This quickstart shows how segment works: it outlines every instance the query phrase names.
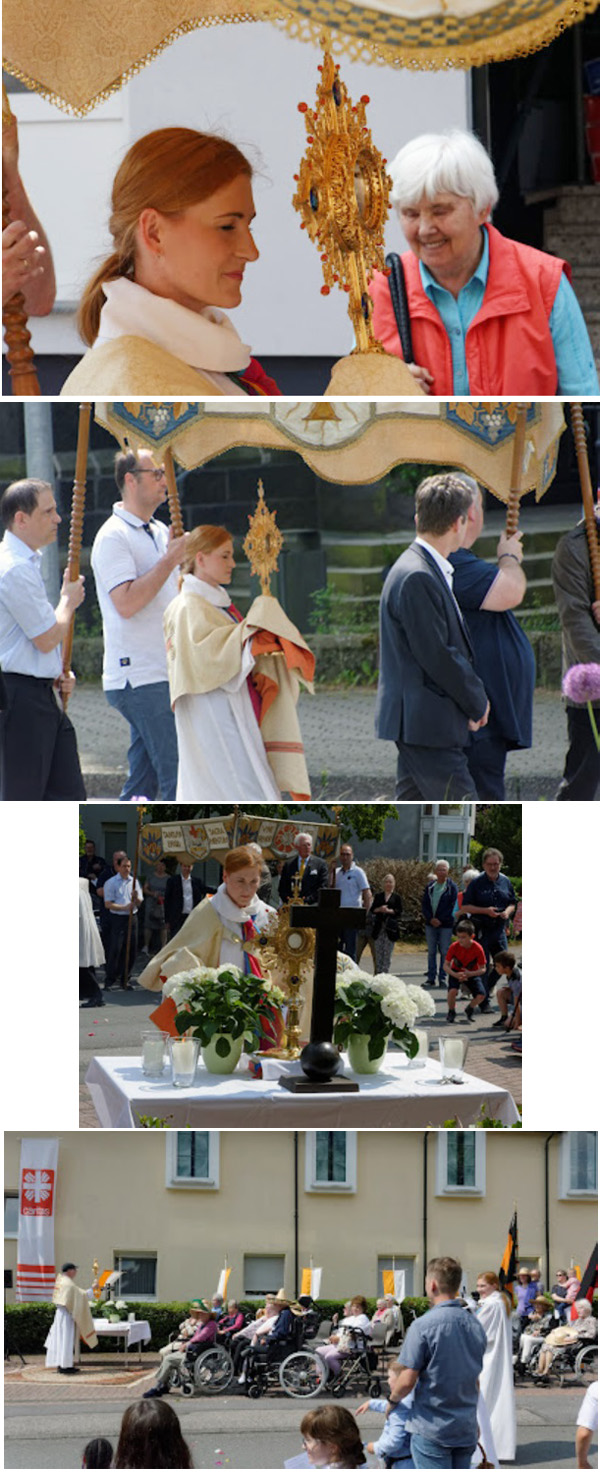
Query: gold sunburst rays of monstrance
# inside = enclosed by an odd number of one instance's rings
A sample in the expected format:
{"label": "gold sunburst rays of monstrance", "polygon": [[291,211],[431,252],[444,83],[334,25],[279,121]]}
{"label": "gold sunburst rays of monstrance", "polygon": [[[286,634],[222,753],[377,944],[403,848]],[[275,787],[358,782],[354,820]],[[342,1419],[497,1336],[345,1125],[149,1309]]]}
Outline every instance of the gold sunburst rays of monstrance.
{"label": "gold sunburst rays of monstrance", "polygon": [[283,545],[283,536],[276,522],[276,513],[269,511],[265,501],[263,482],[259,478],[257,491],[258,505],[255,512],[248,516],[249,528],[243,543],[243,550],[250,564],[252,574],[260,579],[261,591],[264,596],[271,596],[271,578],[278,569],[278,558]]}
{"label": "gold sunburst rays of monstrance", "polygon": [[385,269],[384,231],[390,207],[391,180],[384,169],[387,161],[374,144],[365,109],[371,99],[365,94],[353,103],[332,54],[330,38],[324,34],[320,38],[324,49],[314,106],[301,102],[297,106],[305,121],[307,146],[295,178],[297,186],[292,203],[301,217],[301,227],[319,250],[324,283],[320,292],[325,295],[338,286],[348,297],[348,313],[354,330],[355,346],[351,354],[335,364],[326,395],[376,393],[403,396],[420,396],[422,391],[404,361],[388,354],[372,332],[372,301],[368,289],[374,273]]}
{"label": "gold sunburst rays of monstrance", "polygon": [[312,1001],[312,990],[316,933],[312,930],[291,926],[290,906],[305,904],[300,893],[301,877],[295,874],[292,897],[270,920],[261,932],[259,939],[261,955],[288,999],[288,1012],[286,1022],[286,1045],[274,1053],[270,1049],[270,1056],[277,1056],[297,1060],[302,1050],[302,1040],[308,1036]]}

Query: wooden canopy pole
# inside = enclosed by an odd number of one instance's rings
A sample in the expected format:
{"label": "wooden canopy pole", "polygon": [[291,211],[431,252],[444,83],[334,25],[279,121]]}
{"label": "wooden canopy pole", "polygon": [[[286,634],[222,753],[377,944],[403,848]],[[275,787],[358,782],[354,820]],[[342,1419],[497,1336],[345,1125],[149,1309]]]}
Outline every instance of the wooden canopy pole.
{"label": "wooden canopy pole", "polygon": [[127,989],[129,984],[129,966],[134,909],[134,904],[139,863],[141,829],[146,806],[140,805],[137,811],[137,819],[136,842],[133,872],[132,899],[129,911],[124,972],[122,989]]}
{"label": "wooden canopy pole", "polygon": [[[20,397],[41,396],[41,391],[34,363],[34,356],[29,332],[27,328],[27,312],[23,292],[17,292],[4,305],[2,314],[11,384],[13,394]],[[11,217],[7,191],[3,179],[2,202],[2,225],[3,231],[11,222]],[[2,119],[3,127],[13,123],[13,116],[5,89],[3,84],[2,101]]]}
{"label": "wooden canopy pole", "polygon": [[[79,578],[85,504],[87,463],[92,403],[82,403],[79,407],[79,417],[75,475],[73,487],[70,526],[70,534],[67,565],[70,582],[75,582]],[[70,671],[74,629],[74,617],[62,645],[63,674],[68,675]],[[63,707],[66,711],[69,696],[65,693],[63,697]]]}
{"label": "wooden canopy pole", "polygon": [[166,449],[163,463],[167,484],[167,491],[170,516],[174,537],[184,536],[184,527],[176,480],[173,453],[170,446]]}
{"label": "wooden canopy pole", "polygon": [[512,536],[518,531],[524,464],[524,457],[527,421],[528,404],[518,404],[517,409],[511,475],[511,483],[507,503],[506,532],[507,536]]}
{"label": "wooden canopy pole", "polygon": [[572,431],[576,450],[589,553],[596,600],[600,599],[600,551],[597,521],[594,506],[594,496],[591,478],[585,431],[585,423],[581,402],[572,402],[570,408]]}

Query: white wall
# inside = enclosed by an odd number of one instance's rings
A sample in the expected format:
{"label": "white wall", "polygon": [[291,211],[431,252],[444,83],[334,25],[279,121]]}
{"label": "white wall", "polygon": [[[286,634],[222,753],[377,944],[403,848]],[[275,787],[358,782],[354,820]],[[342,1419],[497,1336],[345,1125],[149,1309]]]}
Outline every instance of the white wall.
{"label": "white wall", "polygon": [[[320,54],[311,46],[290,39],[267,23],[218,26],[181,38],[114,97],[83,120],[70,119],[36,97],[14,95],[14,110],[21,119],[23,173],[35,205],[50,235],[57,260],[60,302],[73,302],[105,246],[110,181],[129,142],[153,128],[176,124],[224,132],[247,151],[260,172],[255,188],[258,216],[254,233],[262,258],[247,271],[243,303],[233,317],[240,334],[259,354],[341,354],[348,349],[351,331],[342,294],[320,297],[322,281],[317,251],[307,238],[292,207],[293,177],[305,147],[305,127],[296,103],[314,99]],[[353,98],[366,93],[373,99],[367,111],[375,143],[390,159],[406,140],[421,132],[468,124],[468,73],[415,74],[387,67],[342,61],[342,73]],[[36,325],[34,342],[38,351],[75,350],[75,340],[65,338],[65,315]],[[402,244],[394,221],[388,231],[390,247]]]}

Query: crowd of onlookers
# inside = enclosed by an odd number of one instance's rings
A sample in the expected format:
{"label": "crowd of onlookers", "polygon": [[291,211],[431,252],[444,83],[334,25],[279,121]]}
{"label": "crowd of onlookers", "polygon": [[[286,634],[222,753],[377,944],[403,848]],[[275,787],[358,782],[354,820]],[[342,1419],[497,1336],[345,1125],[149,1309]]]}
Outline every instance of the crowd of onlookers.
{"label": "crowd of onlookers", "polygon": [[[509,948],[509,936],[520,937],[522,907],[510,879],[502,871],[502,853],[493,847],[482,853],[482,869],[465,868],[460,886],[451,878],[448,860],[439,859],[428,877],[420,905],[427,949],[426,987],[441,987],[446,994],[447,1021],[453,1024],[464,999],[461,1020],[471,1023],[475,1017],[490,1012],[494,989],[500,1014],[491,1026],[515,1034],[511,1047],[521,1052],[522,974],[516,953]],[[93,840],[87,840],[80,862],[80,879],[87,883],[105,957],[105,991],[118,984],[126,985],[138,952],[139,919],[143,926],[141,954],[155,955],[177,931],[208,892],[202,880],[193,874],[191,863],[180,862],[173,874],[159,858],[147,879],[133,881],[131,860],[124,851],[115,851],[110,864],[97,852]],[[304,904],[315,905],[323,888],[333,885],[341,891],[343,905],[365,909],[367,918],[364,928],[343,930],[339,949],[360,964],[368,946],[375,973],[387,973],[401,932],[402,900],[391,872],[384,876],[382,890],[372,891],[365,870],[356,862],[351,844],[342,843],[338,861],[330,866],[312,851],[312,835],[298,832],[294,840],[295,855],[278,865],[275,875],[264,860],[259,896],[275,906],[289,902],[297,890]],[[103,1005],[103,997],[93,973],[93,959],[80,967],[80,993],[91,1007]]]}

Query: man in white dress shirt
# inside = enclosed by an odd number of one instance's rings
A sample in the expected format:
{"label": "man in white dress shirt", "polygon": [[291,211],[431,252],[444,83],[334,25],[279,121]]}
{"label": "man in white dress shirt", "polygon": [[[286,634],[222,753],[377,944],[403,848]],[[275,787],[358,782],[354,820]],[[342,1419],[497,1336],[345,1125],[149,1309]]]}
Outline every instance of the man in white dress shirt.
{"label": "man in white dress shirt", "polygon": [[170,703],[162,613],[178,591],[177,567],[185,555],[187,537],[173,537],[165,524],[154,519],[154,512],[166,500],[167,488],[164,470],[157,467],[149,451],[118,453],[115,463],[115,478],[123,499],[114,504],[111,516],[98,533],[93,544],[91,559],[103,621],[104,648],[103,683],[108,703],[121,713],[130,726],[129,771],[119,798],[127,801],[135,797],[175,799],[177,780],[177,746],[174,719]]}
{"label": "man in white dress shirt", "polygon": [[74,685],[74,676],[62,674],[61,642],[69,630],[75,610],[84,599],[84,578],[70,582],[65,574],[58,604],[54,610],[48,598],[41,571],[41,549],[55,541],[60,519],[51,485],[41,480],[29,479],[11,484],[4,492],[1,505],[4,537],[0,546],[0,755],[0,794],[3,800],[82,800],[86,795],[81,773],[74,728],[56,699],[55,691],[69,694]]}
{"label": "man in white dress shirt", "polygon": [[106,881],[104,888],[104,904],[109,913],[108,942],[107,946],[105,991],[120,979],[123,988],[127,987],[128,981],[124,973],[130,912],[132,916],[129,962],[131,968],[135,961],[137,945],[137,928],[136,913],[144,899],[138,879],[134,883],[131,871],[131,860],[124,853],[117,862],[115,875]]}
{"label": "man in white dress shirt", "polygon": [[[354,860],[353,850],[350,844],[344,843],[340,850],[340,867],[336,868],[335,888],[340,889],[342,896],[341,903],[343,907],[359,907],[369,911],[373,898],[366,873]],[[357,930],[342,930],[340,940],[339,949],[349,955],[352,960],[356,961],[357,941]]]}

